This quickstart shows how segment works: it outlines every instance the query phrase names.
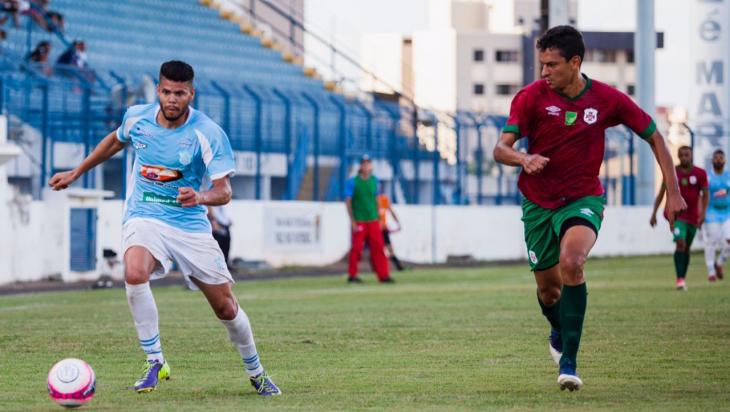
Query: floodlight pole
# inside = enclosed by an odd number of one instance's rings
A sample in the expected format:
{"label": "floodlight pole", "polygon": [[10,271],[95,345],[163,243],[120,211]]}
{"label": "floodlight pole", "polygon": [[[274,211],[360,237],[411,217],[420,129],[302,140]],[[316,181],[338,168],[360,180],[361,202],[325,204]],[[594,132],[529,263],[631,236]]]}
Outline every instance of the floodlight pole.
{"label": "floodlight pole", "polygon": [[[654,88],[656,38],[654,12],[654,0],[636,0],[637,10],[636,32],[634,38],[634,45],[636,58],[635,65],[637,84],[637,99],[639,104],[650,116],[654,117],[656,113],[655,102],[655,86]],[[655,171],[655,163],[652,151],[648,144],[639,144],[638,149],[638,178],[636,190],[636,205],[648,205],[653,204]]]}

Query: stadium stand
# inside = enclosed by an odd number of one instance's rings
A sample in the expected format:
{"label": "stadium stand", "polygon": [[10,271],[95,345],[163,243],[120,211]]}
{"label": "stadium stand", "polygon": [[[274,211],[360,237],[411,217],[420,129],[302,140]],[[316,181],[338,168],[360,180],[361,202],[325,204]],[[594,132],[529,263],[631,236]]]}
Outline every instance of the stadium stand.
{"label": "stadium stand", "polygon": [[[371,99],[355,99],[329,91],[337,88],[301,66],[298,58],[275,42],[262,40],[260,32],[220,12],[194,0],[143,0],[78,2],[73,0],[54,0],[51,5],[65,17],[65,32],[48,32],[27,18],[21,19],[21,27],[8,29],[8,37],[2,49],[2,109],[10,115],[10,134],[22,142],[29,160],[26,167],[16,167],[16,182],[25,182],[28,190],[39,198],[46,177],[65,166],[54,162],[55,145],[60,142],[82,145],[84,153],[119,122],[126,106],[154,100],[154,83],[160,63],[174,58],[186,61],[195,66],[197,95],[195,105],[226,129],[236,152],[254,152],[259,166],[266,154],[279,154],[286,158],[286,176],[271,179],[267,190],[262,182],[267,171],[257,165],[253,178],[240,177],[239,185],[251,186],[251,190],[236,190],[238,196],[259,199],[339,200],[344,192],[344,183],[354,160],[365,152],[382,161],[392,171],[389,186],[394,200],[411,203],[427,202],[444,203],[448,199],[418,196],[420,179],[437,181],[453,186],[455,173],[445,174],[441,177],[429,172],[425,179],[418,173],[405,177],[402,162],[443,162],[420,143],[412,127],[408,127],[413,110],[398,103]],[[49,76],[26,61],[26,53],[40,41],[50,41],[52,62],[77,39],[85,41],[90,69],[85,72],[67,67],[54,67],[55,73]],[[123,196],[126,154],[107,165],[102,178],[91,174],[82,184],[86,187],[103,186]],[[35,133],[19,133],[29,126]]]}

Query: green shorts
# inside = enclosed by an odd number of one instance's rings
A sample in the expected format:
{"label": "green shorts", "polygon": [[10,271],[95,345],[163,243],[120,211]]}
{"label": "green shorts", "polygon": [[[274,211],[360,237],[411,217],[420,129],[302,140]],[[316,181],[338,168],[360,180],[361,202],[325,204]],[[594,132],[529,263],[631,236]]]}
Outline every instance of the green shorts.
{"label": "green shorts", "polygon": [[528,252],[528,258],[532,271],[545,270],[559,263],[560,249],[560,236],[562,228],[565,222],[574,218],[585,220],[595,229],[596,233],[600,230],[605,206],[605,198],[597,196],[587,196],[579,199],[558,209],[545,209],[524,198],[522,203],[523,215],[522,220],[524,224],[525,240]]}
{"label": "green shorts", "polygon": [[674,243],[683,238],[688,246],[691,246],[693,240],[696,234],[697,230],[697,226],[688,223],[680,220],[676,220],[674,225],[673,236]]}

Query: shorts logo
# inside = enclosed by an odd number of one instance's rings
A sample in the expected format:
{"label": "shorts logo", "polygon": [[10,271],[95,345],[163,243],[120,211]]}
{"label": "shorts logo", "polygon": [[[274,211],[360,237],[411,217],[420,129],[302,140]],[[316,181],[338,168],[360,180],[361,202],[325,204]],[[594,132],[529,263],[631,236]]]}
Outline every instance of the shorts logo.
{"label": "shorts logo", "polygon": [[182,172],[178,170],[170,169],[166,168],[163,166],[159,166],[143,165],[140,169],[140,175],[146,179],[161,182],[165,182],[174,181],[182,178]]}
{"label": "shorts logo", "polygon": [[533,265],[538,263],[538,259],[534,251],[530,250],[528,254],[529,254],[529,258]]}
{"label": "shorts logo", "polygon": [[679,228],[675,228],[674,231],[673,231],[675,235],[679,235],[680,234],[680,230]]}
{"label": "shorts logo", "polygon": [[590,124],[594,124],[598,119],[598,113],[597,109],[589,108],[584,110],[584,115],[583,119],[585,123]]}
{"label": "shorts logo", "polygon": [[594,215],[594,212],[588,208],[581,208],[579,212],[584,215],[590,217]]}
{"label": "shorts logo", "polygon": [[546,109],[548,113],[546,114],[553,116],[559,116],[561,110],[560,108],[553,105],[546,108],[544,109]]}
{"label": "shorts logo", "polygon": [[565,114],[565,124],[566,126],[570,126],[574,125],[577,119],[577,112],[567,111]]}

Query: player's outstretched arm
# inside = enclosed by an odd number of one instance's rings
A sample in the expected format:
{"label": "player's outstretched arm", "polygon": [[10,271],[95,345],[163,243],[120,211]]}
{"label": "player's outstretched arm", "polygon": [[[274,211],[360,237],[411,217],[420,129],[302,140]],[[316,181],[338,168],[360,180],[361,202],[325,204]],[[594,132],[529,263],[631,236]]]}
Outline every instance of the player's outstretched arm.
{"label": "player's outstretched arm", "polygon": [[65,189],[85,173],[100,164],[104,162],[110,158],[125,147],[125,143],[121,142],[117,137],[116,130],[107,135],[83,161],[75,168],[69,171],[57,173],[49,180],[49,186],[56,191]]}
{"label": "player's outstretched arm", "polygon": [[526,173],[531,174],[537,174],[541,172],[548,163],[550,159],[541,155],[524,153],[514,149],[514,145],[518,138],[515,133],[506,132],[502,134],[494,149],[493,154],[496,161],[503,164],[511,166],[521,166]]}
{"label": "player's outstretched arm", "polygon": [[200,205],[211,206],[219,206],[229,203],[232,197],[232,190],[230,184],[230,178],[227,176],[222,178],[213,180],[211,189],[199,192],[190,187],[182,187],[178,189],[178,195],[176,200],[184,207],[192,207]]}
{"label": "player's outstretched arm", "polygon": [[665,207],[670,224],[673,225],[676,216],[687,208],[686,204],[680,193],[674,166],[664,137],[656,130],[647,140],[658,162],[663,175],[663,181],[666,188],[667,199]]}

